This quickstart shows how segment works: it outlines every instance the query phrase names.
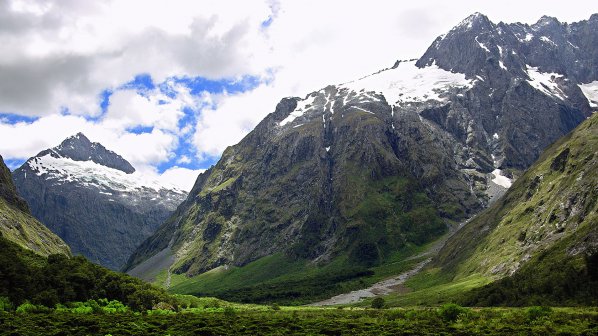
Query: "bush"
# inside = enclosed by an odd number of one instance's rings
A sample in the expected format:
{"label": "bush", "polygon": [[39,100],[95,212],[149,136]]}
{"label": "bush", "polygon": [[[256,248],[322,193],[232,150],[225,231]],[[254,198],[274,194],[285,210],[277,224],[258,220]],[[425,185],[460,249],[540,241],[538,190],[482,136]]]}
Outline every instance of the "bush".
{"label": "bush", "polygon": [[224,315],[229,318],[233,318],[237,316],[237,312],[236,311],[233,307],[228,306],[224,308]]}
{"label": "bush", "polygon": [[371,308],[377,309],[381,309],[383,308],[385,304],[385,300],[381,297],[377,297],[373,299],[371,303]]}
{"label": "bush", "polygon": [[279,305],[277,303],[273,303],[270,305],[270,309],[275,310],[276,310],[276,311],[281,309]]}
{"label": "bush", "polygon": [[173,311],[175,310],[174,306],[166,302],[163,302],[163,301],[156,304],[152,307],[152,310],[168,310]]}
{"label": "bush", "polygon": [[6,297],[0,297],[0,311],[11,311],[13,310],[13,306],[10,300]]}
{"label": "bush", "polygon": [[118,313],[125,313],[129,311],[129,307],[125,306],[124,304],[117,300],[113,300],[109,301],[106,299],[98,299],[100,306],[101,304],[101,309],[103,313],[111,314]]}
{"label": "bush", "polygon": [[444,320],[453,322],[457,320],[458,319],[460,315],[468,313],[468,309],[456,304],[450,303],[441,306],[437,311],[440,317],[442,317]]}
{"label": "bush", "polygon": [[28,302],[26,302],[17,307],[16,312],[20,314],[31,313],[47,313],[51,311],[51,309],[42,305],[38,305],[32,304]]}
{"label": "bush", "polygon": [[552,311],[550,307],[540,306],[532,306],[527,309],[526,314],[529,320],[536,320],[542,317],[550,315],[551,311]]}

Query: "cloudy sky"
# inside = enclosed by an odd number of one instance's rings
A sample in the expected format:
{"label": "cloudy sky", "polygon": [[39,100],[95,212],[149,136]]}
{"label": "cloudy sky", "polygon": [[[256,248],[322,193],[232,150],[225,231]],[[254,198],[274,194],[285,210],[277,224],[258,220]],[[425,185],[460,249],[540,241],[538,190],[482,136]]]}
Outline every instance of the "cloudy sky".
{"label": "cloudy sky", "polygon": [[0,153],[12,170],[40,151],[58,144],[66,137],[80,132],[122,155],[140,171],[189,189],[199,171],[215,163],[225,148],[236,143],[270,112],[283,96],[301,96],[330,84],[346,82],[393,64],[395,60],[418,58],[433,40],[473,12],[485,13],[493,21],[534,23],[543,15],[555,16],[564,22],[582,21],[598,11],[598,2],[580,1],[544,1],[529,5],[523,1],[421,1],[239,0],[235,1],[175,0],[119,0],[95,1],[65,0],[0,0]]}

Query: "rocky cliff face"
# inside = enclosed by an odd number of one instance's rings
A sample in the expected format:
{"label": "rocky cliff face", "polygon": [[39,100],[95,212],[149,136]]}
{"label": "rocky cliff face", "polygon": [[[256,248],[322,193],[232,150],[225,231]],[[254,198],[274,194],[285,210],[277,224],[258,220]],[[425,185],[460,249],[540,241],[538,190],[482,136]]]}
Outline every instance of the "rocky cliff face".
{"label": "rocky cliff face", "polygon": [[[502,199],[478,216],[448,241],[433,263],[455,281],[477,274],[489,278],[498,278],[515,274],[524,269],[525,277],[515,277],[515,286],[530,287],[521,297],[507,297],[503,295],[486,300],[478,297],[479,302],[494,304],[509,302],[533,302],[529,297],[536,291],[540,293],[548,288],[533,288],[534,281],[544,277],[554,284],[558,284],[559,288],[548,287],[550,291],[562,296],[562,300],[571,298],[579,284],[574,282],[586,281],[592,270],[587,268],[598,254],[598,191],[596,183],[598,179],[598,114],[594,114],[571,133],[548,148],[539,159],[513,186]],[[562,293],[560,286],[568,286],[566,293]],[[566,279],[570,279],[571,283],[564,283]]]}
{"label": "rocky cliff face", "polygon": [[92,261],[113,269],[120,268],[137,245],[154,232],[185,197],[186,193],[173,187],[164,186],[141,175],[125,160],[114,152],[108,150],[98,143],[93,143],[80,133],[65,140],[57,147],[43,151],[31,158],[13,173],[17,189],[29,203],[33,214],[47,225],[50,229],[61,237],[71,246],[73,253],[82,254]]}
{"label": "rocky cliff face", "polygon": [[69,247],[63,241],[30,215],[28,206],[25,200],[18,195],[9,170],[0,155],[0,234],[5,238],[14,242],[23,247],[43,256],[58,253],[70,255]]}
{"label": "rocky cliff face", "polygon": [[[165,224],[132,255],[127,267],[131,269],[153,256],[174,254],[170,271],[195,275],[222,265],[240,266],[264,256],[279,252],[323,263],[343,255],[355,263],[380,263],[391,253],[409,244],[422,244],[437,237],[446,230],[445,224],[462,220],[483,208],[511,184],[511,180],[532,163],[546,146],[565,134],[591,114],[589,95],[593,86],[583,84],[598,79],[593,73],[571,77],[557,66],[571,61],[560,53],[554,53],[554,68],[540,63],[538,47],[513,32],[507,34],[508,24],[495,25],[482,15],[476,13],[433,44],[423,57],[416,61],[399,61],[392,67],[350,83],[329,86],[301,98],[286,98],[240,143],[227,149],[218,164],[199,176],[188,198]],[[575,27],[582,41],[593,41],[598,33],[591,29],[596,17],[571,26],[559,24],[567,32]],[[570,35],[555,28],[550,40],[567,43]],[[595,60],[584,56],[579,63],[590,67]],[[556,37],[561,32],[565,42]]]}

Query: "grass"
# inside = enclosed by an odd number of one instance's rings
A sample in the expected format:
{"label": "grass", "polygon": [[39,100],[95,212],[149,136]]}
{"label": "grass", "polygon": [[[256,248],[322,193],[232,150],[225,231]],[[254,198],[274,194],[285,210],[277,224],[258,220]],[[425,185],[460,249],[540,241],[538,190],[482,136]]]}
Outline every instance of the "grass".
{"label": "grass", "polygon": [[[0,335],[38,335],[42,334],[79,335],[227,335],[432,335],[514,335],[542,335],[557,334],[570,335],[579,334],[592,335],[598,333],[598,311],[594,308],[571,309],[567,308],[545,309],[538,307],[519,309],[472,309],[459,307],[449,310],[455,307],[424,309],[344,309],[290,308],[282,307],[278,310],[261,307],[235,306],[221,309],[205,308],[165,314],[154,313],[150,314],[129,313],[111,314],[80,314],[65,312],[54,312],[23,314],[0,312]],[[459,314],[448,314],[454,310]]]}
{"label": "grass", "polygon": [[[425,283],[428,280],[425,274],[416,277],[405,284],[414,291],[403,294],[394,293],[385,297],[388,306],[435,306],[443,303],[456,301],[466,292],[472,289],[488,284],[491,280],[485,277],[478,275],[474,275],[452,282],[438,284],[425,287],[425,285],[416,281],[421,281]],[[366,301],[361,305],[367,305],[370,301]]]}
{"label": "grass", "polygon": [[[388,262],[381,265],[369,267],[359,267],[351,266],[347,256],[342,256],[323,266],[317,266],[304,259],[293,259],[280,253],[262,258],[242,267],[232,267],[227,269],[220,267],[192,278],[188,278],[184,275],[171,274],[171,293],[215,296],[230,300],[265,303],[274,302],[299,305],[325,299],[338,294],[366,287],[377,282],[410,269],[424,258],[412,258],[431,247],[433,243],[422,246],[409,245],[388,257]],[[156,280],[158,284],[163,284],[167,275],[165,271],[160,273]]]}

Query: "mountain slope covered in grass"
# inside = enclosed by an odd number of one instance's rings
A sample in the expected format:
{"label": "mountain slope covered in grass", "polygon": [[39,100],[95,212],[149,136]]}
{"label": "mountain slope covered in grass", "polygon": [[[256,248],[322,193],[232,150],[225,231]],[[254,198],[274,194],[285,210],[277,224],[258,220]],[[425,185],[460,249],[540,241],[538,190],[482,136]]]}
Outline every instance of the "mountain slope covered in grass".
{"label": "mountain slope covered in grass", "polygon": [[38,254],[46,256],[50,254],[61,253],[61,254],[70,255],[70,249],[64,242],[30,214],[28,205],[25,200],[18,195],[9,170],[0,155],[0,233],[6,238],[18,244],[23,247],[31,250]]}
{"label": "mountain slope covered in grass", "polygon": [[[598,114],[594,114],[572,132],[549,147],[535,164],[518,179],[503,197],[475,218],[449,240],[428,269],[409,282],[417,293],[407,294],[404,299],[395,298],[398,302],[418,303],[408,298],[420,295],[423,302],[432,302],[427,293],[443,292],[446,297],[456,299],[468,305],[530,305],[534,304],[571,305],[581,304],[594,305],[598,303],[598,276],[596,272],[598,251]],[[478,287],[489,282],[487,286],[472,291],[463,296],[472,287]],[[452,292],[448,291],[449,286],[456,290]]]}

